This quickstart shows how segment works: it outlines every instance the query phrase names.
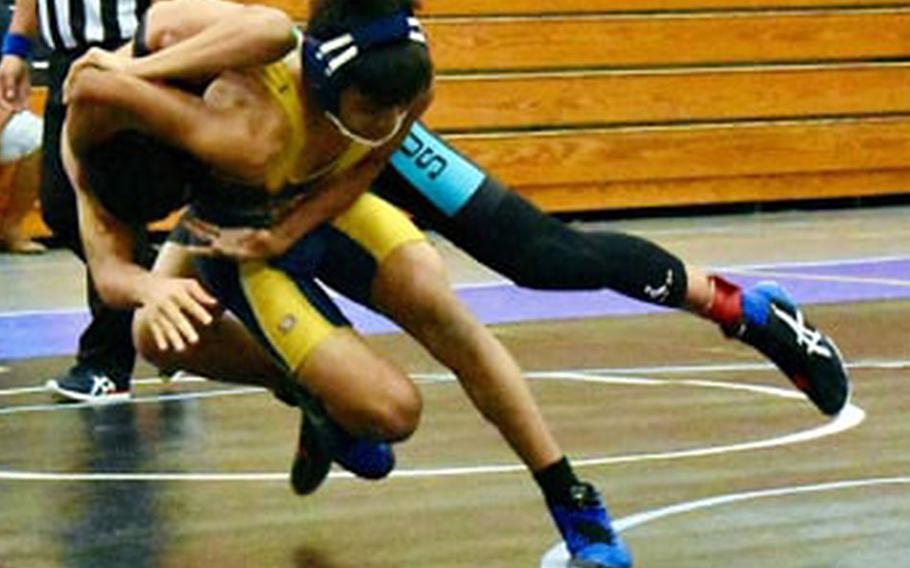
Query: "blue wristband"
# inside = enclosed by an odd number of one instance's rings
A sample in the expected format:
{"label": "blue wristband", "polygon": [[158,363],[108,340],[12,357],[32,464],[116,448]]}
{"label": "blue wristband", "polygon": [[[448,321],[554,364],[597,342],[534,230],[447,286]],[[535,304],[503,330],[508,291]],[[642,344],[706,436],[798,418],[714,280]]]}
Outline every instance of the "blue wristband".
{"label": "blue wristband", "polygon": [[15,33],[7,33],[4,38],[2,48],[3,55],[15,55],[27,60],[31,58],[32,42],[30,38],[24,35]]}

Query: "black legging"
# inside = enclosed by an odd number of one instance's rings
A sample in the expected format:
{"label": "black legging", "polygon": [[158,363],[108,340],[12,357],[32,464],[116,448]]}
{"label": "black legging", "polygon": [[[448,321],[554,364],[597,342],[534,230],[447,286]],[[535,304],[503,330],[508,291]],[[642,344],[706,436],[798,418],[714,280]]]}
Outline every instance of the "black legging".
{"label": "black legging", "polygon": [[[578,290],[608,288],[642,301],[678,308],[684,301],[687,284],[684,266],[679,259],[655,244],[641,238],[610,231],[579,231],[546,214],[490,176],[420,125],[416,125],[411,135],[373,186],[376,193],[415,215],[421,224],[440,233],[477,260],[524,287],[540,289]],[[464,183],[477,186],[465,188]]]}

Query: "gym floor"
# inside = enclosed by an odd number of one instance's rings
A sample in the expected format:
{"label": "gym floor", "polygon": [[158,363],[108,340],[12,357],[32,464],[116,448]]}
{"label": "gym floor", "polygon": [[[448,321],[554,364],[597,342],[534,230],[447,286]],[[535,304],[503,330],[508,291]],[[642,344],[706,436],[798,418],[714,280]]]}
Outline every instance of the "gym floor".
{"label": "gym floor", "polygon": [[[852,403],[836,420],[825,418],[791,388],[787,380],[752,351],[722,337],[716,328],[688,315],[647,309],[606,292],[567,294],[521,292],[442,244],[461,293],[521,362],[547,418],[581,475],[601,489],[640,567],[910,567],[910,301],[910,207],[892,207],[640,220],[602,224],[656,240],[695,265],[714,267],[745,283],[773,277],[792,290],[810,320],[835,338],[848,361],[854,383]],[[536,486],[495,432],[469,405],[457,384],[410,340],[381,322],[357,315],[374,343],[412,373],[425,398],[425,413],[417,435],[398,448],[399,466],[393,478],[377,483],[355,480],[336,472],[316,495],[299,499],[289,490],[287,472],[296,442],[299,414],[261,391],[190,378],[163,384],[146,364],[138,366],[133,402],[97,408],[54,404],[40,385],[69,366],[79,328],[85,322],[82,267],[62,250],[44,256],[0,258],[0,566],[182,567],[189,566],[349,567],[454,566],[512,567],[565,566],[565,558]]]}

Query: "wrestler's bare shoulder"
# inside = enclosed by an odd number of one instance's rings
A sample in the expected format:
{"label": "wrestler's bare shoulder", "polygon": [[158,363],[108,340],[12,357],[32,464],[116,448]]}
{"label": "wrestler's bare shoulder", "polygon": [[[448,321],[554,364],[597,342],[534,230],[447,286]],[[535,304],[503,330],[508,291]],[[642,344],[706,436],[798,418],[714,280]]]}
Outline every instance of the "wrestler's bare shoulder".
{"label": "wrestler's bare shoulder", "polygon": [[234,124],[242,124],[243,138],[249,148],[256,148],[259,153],[264,153],[261,163],[267,163],[283,149],[284,141],[292,130],[286,113],[254,70],[225,71],[209,84],[203,96],[206,105],[215,111],[229,112],[233,119]]}

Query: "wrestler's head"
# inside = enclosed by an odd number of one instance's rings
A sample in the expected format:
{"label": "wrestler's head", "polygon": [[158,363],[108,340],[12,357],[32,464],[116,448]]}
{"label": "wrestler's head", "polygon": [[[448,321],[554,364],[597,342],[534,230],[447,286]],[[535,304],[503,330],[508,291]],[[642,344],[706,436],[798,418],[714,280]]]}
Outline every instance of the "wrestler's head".
{"label": "wrestler's head", "polygon": [[429,89],[433,75],[433,67],[422,30],[412,14],[414,0],[321,0],[316,3],[308,25],[304,49],[304,65],[308,86],[331,121],[345,134],[364,144],[379,145],[395,135],[414,101]]}
{"label": "wrestler's head", "polygon": [[143,225],[164,218],[187,203],[189,196],[188,181],[199,168],[197,161],[186,153],[171,147],[146,135],[131,131],[126,131],[117,134],[108,140],[91,148],[85,156],[87,181],[92,192],[102,205],[118,219],[131,225]]}

